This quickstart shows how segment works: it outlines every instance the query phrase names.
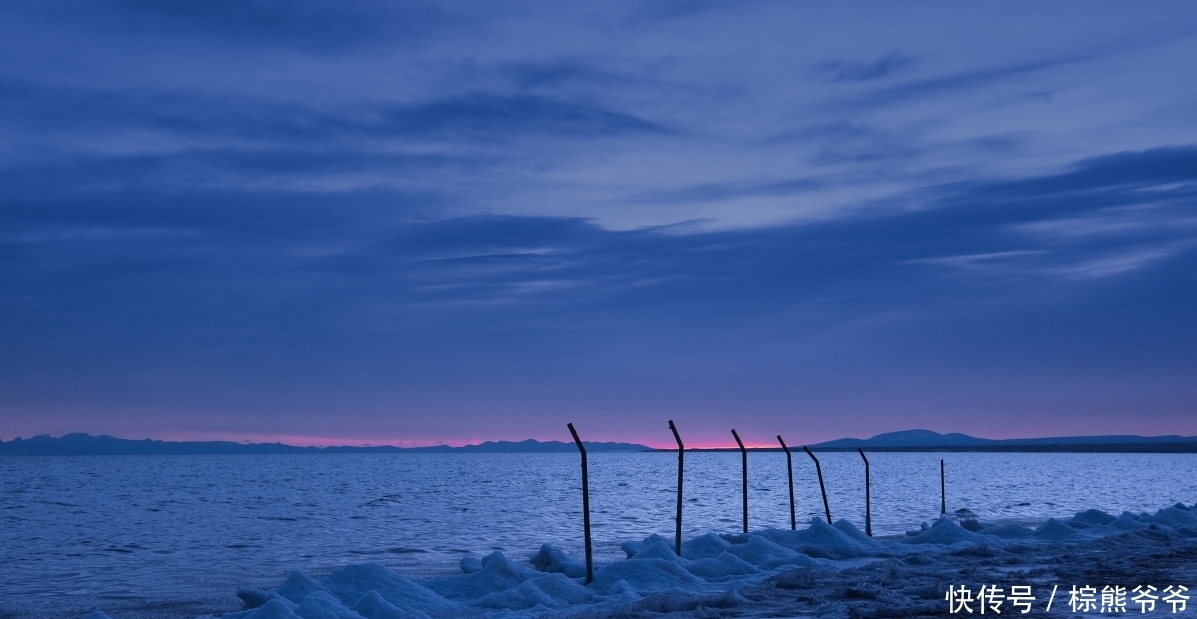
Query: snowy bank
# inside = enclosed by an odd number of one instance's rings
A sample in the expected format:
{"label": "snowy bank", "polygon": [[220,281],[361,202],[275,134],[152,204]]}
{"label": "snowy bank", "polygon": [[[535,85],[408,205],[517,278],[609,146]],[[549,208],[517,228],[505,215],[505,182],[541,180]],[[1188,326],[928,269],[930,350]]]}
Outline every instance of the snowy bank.
{"label": "snowy bank", "polygon": [[[1066,520],[1051,519],[1034,529],[1017,525],[993,525],[972,518],[957,522],[945,516],[895,539],[873,540],[844,519],[830,525],[816,518],[805,530],[764,530],[743,534],[707,534],[685,541],[680,557],[673,552],[673,541],[656,535],[623,545],[627,559],[597,566],[592,584],[586,585],[584,564],[546,543],[526,564],[511,561],[501,553],[463,559],[460,574],[416,581],[378,564],[349,565],[318,579],[295,571],[276,590],[243,589],[237,592],[245,610],[223,615],[220,619],[433,619],[443,617],[572,617],[645,616],[668,612],[677,616],[766,616],[893,617],[948,614],[945,594],[952,585],[1036,586],[1038,612],[1053,586],[1153,585],[1160,589],[1173,585],[1197,586],[1197,508],[1179,504],[1151,513],[1113,515],[1091,509]],[[1052,613],[1070,610],[1065,595]],[[1176,614],[1194,614],[1191,607]]]}

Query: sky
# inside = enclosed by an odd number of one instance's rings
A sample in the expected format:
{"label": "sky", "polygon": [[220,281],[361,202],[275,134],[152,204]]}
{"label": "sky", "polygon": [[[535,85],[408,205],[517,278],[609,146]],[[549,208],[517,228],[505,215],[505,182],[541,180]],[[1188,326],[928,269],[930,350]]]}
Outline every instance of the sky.
{"label": "sky", "polygon": [[672,418],[689,446],[731,446],[733,426],[749,445],[798,444],[917,428],[995,438],[1103,434],[1197,434],[1197,4],[1087,2],[536,2],[13,0],[0,5],[0,439],[72,432],[174,440],[223,439],[317,444],[457,445],[487,440],[568,440],[572,421],[584,438],[670,446]]}

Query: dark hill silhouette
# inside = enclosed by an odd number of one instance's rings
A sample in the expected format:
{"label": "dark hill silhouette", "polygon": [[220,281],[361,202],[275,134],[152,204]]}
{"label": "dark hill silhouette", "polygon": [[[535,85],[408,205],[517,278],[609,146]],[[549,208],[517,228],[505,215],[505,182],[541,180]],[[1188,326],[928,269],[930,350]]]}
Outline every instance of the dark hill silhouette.
{"label": "dark hill silhouette", "polygon": [[927,430],[918,429],[880,434],[868,439],[845,438],[812,445],[810,449],[826,451],[853,450],[860,448],[876,451],[1011,451],[1034,452],[1058,451],[1065,452],[1197,452],[1197,437],[1186,437],[1175,435],[1148,437],[1133,435],[1117,435],[1007,439],[984,439],[958,433],[942,434]]}
{"label": "dark hill silhouette", "polygon": [[[27,439],[19,438],[9,441],[0,441],[0,455],[157,455],[180,454],[283,454],[306,453],[414,453],[429,452],[498,453],[577,452],[575,444],[558,441],[538,441],[530,439],[518,442],[506,441],[489,441],[479,444],[460,447],[438,446],[405,448],[392,446],[359,446],[303,447],[274,443],[240,443],[225,441],[179,442],[146,439],[142,440],[123,439],[107,435],[94,436],[83,433],[71,433],[58,438],[43,434]],[[604,442],[583,442],[588,451],[644,451],[650,448],[639,444]]]}

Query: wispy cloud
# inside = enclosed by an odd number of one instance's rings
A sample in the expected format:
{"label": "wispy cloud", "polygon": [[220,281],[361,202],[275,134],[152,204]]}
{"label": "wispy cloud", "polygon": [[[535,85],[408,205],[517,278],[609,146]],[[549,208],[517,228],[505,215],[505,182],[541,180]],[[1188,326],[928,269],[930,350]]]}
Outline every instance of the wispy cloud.
{"label": "wispy cloud", "polygon": [[914,59],[908,56],[892,52],[870,62],[851,62],[842,60],[820,63],[815,68],[828,82],[862,82],[882,78],[911,67],[914,63]]}

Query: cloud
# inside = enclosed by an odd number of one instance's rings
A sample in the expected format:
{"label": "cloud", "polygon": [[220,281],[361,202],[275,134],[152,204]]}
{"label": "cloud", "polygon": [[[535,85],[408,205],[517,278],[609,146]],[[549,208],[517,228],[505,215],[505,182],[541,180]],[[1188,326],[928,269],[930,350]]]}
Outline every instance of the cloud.
{"label": "cloud", "polygon": [[[1195,146],[1183,68],[1193,42],[1175,35],[1185,11],[1165,16],[1108,5],[1082,28],[1043,30],[1043,23],[1075,23],[1073,8],[1043,7],[1036,21],[970,6],[860,12],[816,4],[616,3],[597,8],[547,3],[502,6],[399,3],[101,3],[55,1],[6,3],[0,13],[0,280],[0,411],[7,421],[36,410],[246,411],[245,418],[283,420],[290,411],[385,410],[361,423],[448,419],[463,411],[549,411],[772,410],[781,418],[799,408],[842,411],[979,410],[997,387],[1035,384],[1098,405],[1078,385],[1103,373],[1147,377],[1193,368]],[[1193,402],[1179,381],[1125,394]]]}
{"label": "cloud", "polygon": [[841,60],[821,63],[814,68],[829,82],[863,82],[886,77],[914,66],[914,59],[910,57],[892,51],[871,62],[850,62]]}
{"label": "cloud", "polygon": [[167,3],[133,0],[97,3],[75,0],[53,0],[48,2],[28,3],[23,9],[46,20],[73,22],[88,28],[100,28],[128,36],[169,36],[235,42],[245,46],[279,45],[314,51],[337,51],[385,40],[419,40],[433,35],[448,26],[461,24],[466,19],[440,5],[406,0],[395,2],[368,1],[355,3],[351,6],[337,6],[313,0],[278,2],[274,0],[216,1],[189,0]]}
{"label": "cloud", "polygon": [[[190,400],[208,406],[311,407],[332,394],[352,403],[393,388],[474,411],[479,405],[450,395],[463,384],[497,402],[523,401],[546,384],[574,384],[582,398],[599,384],[641,395],[641,404],[619,399],[623,408],[705,392],[708,406],[785,368],[814,377],[836,367],[891,375],[881,363],[937,367],[969,346],[995,351],[976,363],[1012,368],[1029,358],[1066,365],[1081,355],[1112,359],[1112,350],[1140,368],[1159,363],[1197,363],[1178,348],[1189,340],[1177,330],[1197,307],[1191,274],[1197,271],[1197,230],[1190,223],[1197,200],[1191,162],[1197,149],[1187,145],[1090,159],[1056,175],[934,186],[908,196],[909,208],[864,209],[829,220],[736,229],[658,227],[611,231],[584,217],[492,215],[442,219],[433,211],[404,210],[396,195],[327,195],[258,190],[181,196],[147,192],[116,192],[13,205],[0,213],[0,267],[0,334],[9,402],[47,399],[28,385],[55,384],[54,401],[126,402]],[[841,380],[827,375],[814,393],[841,394]],[[1092,225],[1130,217],[1145,224],[1133,227]],[[1084,220],[1092,231],[1076,235],[1062,222]],[[743,359],[735,373],[717,370],[726,358]],[[1138,343],[1127,343],[1121,333],[1132,326]],[[309,393],[306,405],[285,394]]]}

